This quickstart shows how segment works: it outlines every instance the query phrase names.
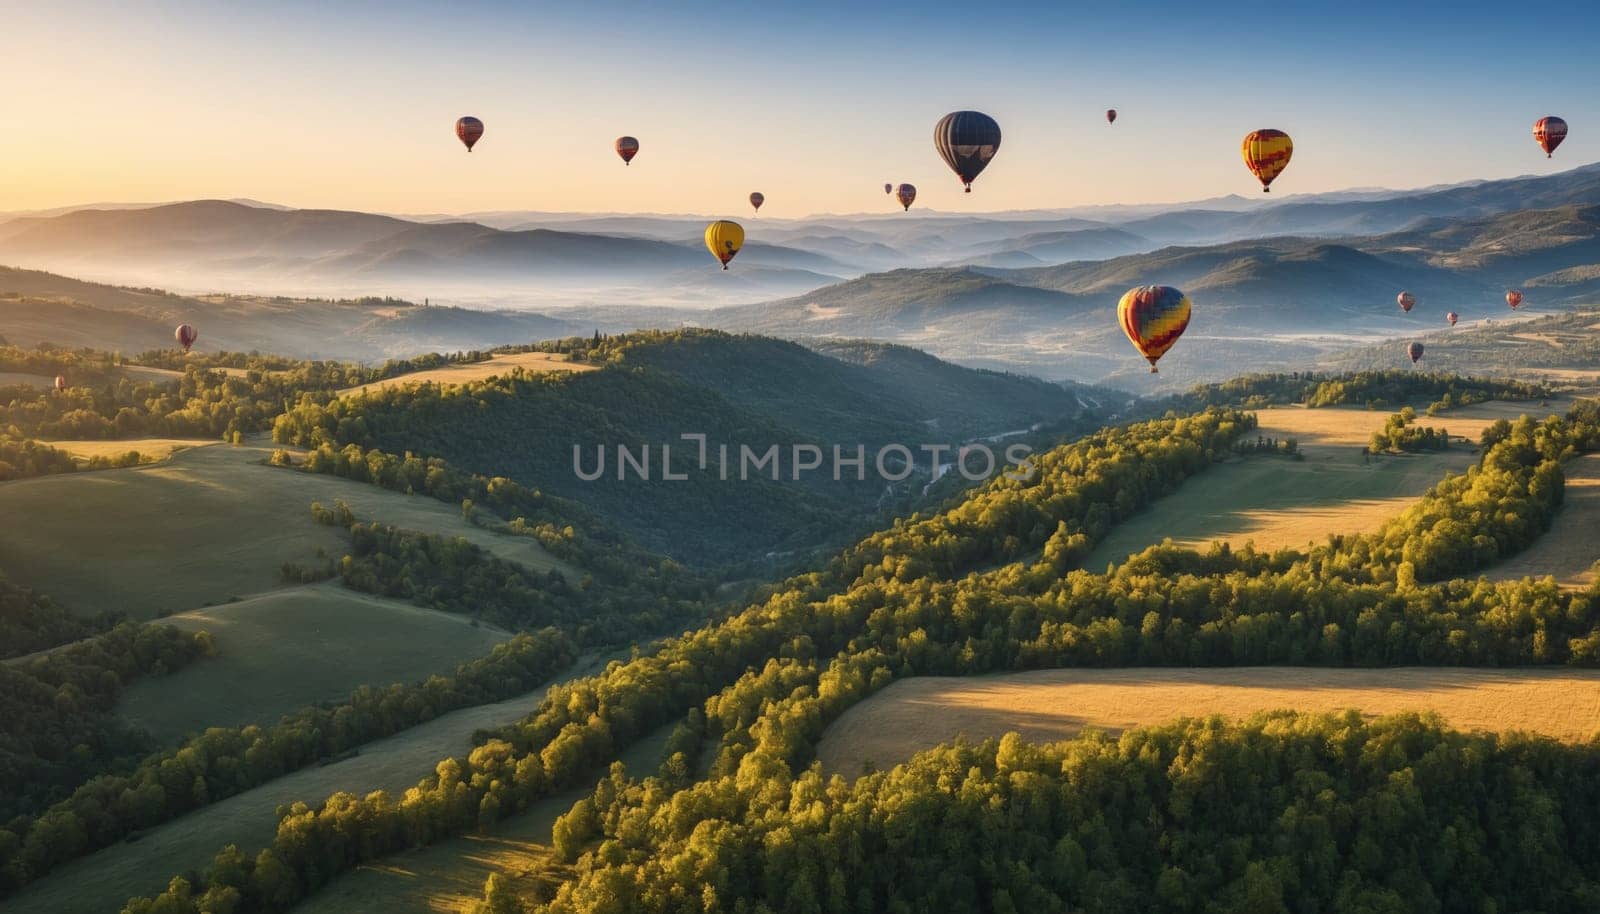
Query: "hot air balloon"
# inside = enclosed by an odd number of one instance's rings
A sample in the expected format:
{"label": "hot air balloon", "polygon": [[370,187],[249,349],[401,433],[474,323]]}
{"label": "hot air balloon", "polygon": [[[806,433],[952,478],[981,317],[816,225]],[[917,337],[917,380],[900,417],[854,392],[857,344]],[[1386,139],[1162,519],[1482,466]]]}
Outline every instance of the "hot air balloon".
{"label": "hot air balloon", "polygon": [[764,195],[760,192],[752,192],[749,197],[750,202],[753,208],[758,212],[764,201]]}
{"label": "hot air balloon", "polygon": [[1568,132],[1568,125],[1562,118],[1555,116],[1547,116],[1537,120],[1533,128],[1533,135],[1540,146],[1547,154],[1547,158],[1553,157],[1553,153],[1566,137]]}
{"label": "hot air balloon", "polygon": [[466,147],[469,152],[484,133],[484,126],[482,121],[472,116],[463,116],[456,121],[455,128],[456,135]]}
{"label": "hot air balloon", "polygon": [[1123,330],[1135,347],[1151,364],[1151,373],[1157,373],[1156,363],[1176,342],[1188,325],[1191,312],[1191,301],[1180,291],[1170,286],[1144,286],[1131,289],[1123,295],[1118,304],[1118,318]]}
{"label": "hot air balloon", "polygon": [[884,191],[887,195],[893,193],[893,185],[890,183],[886,183],[884,186]]}
{"label": "hot air balloon", "polygon": [[614,146],[616,152],[626,165],[631,163],[631,161],[638,152],[640,147],[639,141],[635,138],[630,136],[621,136],[616,139]]}
{"label": "hot air balloon", "polygon": [[175,329],[174,336],[176,340],[182,347],[185,352],[189,351],[199,335],[193,326],[185,323],[180,325]]}
{"label": "hot air balloon", "polygon": [[1513,310],[1518,309],[1523,300],[1523,296],[1521,292],[1517,290],[1508,290],[1505,297],[1508,306]]}
{"label": "hot air balloon", "polygon": [[917,193],[917,189],[912,184],[900,184],[897,190],[896,196],[898,200],[903,206],[906,212],[915,200]]}
{"label": "hot air balloon", "polygon": [[727,220],[719,220],[708,225],[704,237],[707,248],[722,264],[724,270],[728,270],[728,264],[737,254],[744,244],[745,232],[738,223]]}
{"label": "hot air balloon", "polygon": [[1451,311],[1447,313],[1446,318],[1450,325],[1453,327],[1457,324],[1459,317],[1456,312]]}
{"label": "hot air balloon", "polygon": [[1412,310],[1416,303],[1416,299],[1414,295],[1407,291],[1403,291],[1396,296],[1398,304],[1402,311],[1408,313]]}
{"label": "hot air balloon", "polygon": [[1001,140],[1001,132],[997,122],[987,115],[976,111],[957,111],[946,115],[936,125],[934,131],[934,145],[946,164],[957,174],[969,194],[973,182],[997,153]]}
{"label": "hot air balloon", "polygon": [[54,380],[54,388],[58,393],[66,390],[67,384],[65,377],[57,375]]}
{"label": "hot air balloon", "polygon": [[1245,137],[1242,144],[1242,156],[1249,170],[1260,180],[1264,192],[1269,192],[1271,182],[1288,166],[1293,150],[1293,142],[1286,133],[1273,129],[1260,129],[1252,132]]}
{"label": "hot air balloon", "polygon": [[1106,118],[1109,124],[1113,124],[1118,117],[1116,109],[1107,109],[1106,114]]}
{"label": "hot air balloon", "polygon": [[1413,364],[1417,363],[1423,355],[1424,351],[1424,345],[1419,342],[1411,342],[1407,347],[1407,353]]}

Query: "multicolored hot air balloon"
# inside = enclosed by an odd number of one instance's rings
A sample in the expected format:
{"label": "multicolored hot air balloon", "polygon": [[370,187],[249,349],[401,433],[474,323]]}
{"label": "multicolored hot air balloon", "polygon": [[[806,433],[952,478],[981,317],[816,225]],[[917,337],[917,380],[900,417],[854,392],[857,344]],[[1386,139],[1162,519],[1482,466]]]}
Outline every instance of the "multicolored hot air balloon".
{"label": "multicolored hot air balloon", "polygon": [[765,199],[764,195],[760,192],[752,192],[748,198],[754,210],[758,211],[763,204]]}
{"label": "multicolored hot air balloon", "polygon": [[1568,125],[1562,118],[1555,116],[1547,116],[1541,118],[1534,124],[1533,135],[1539,145],[1547,154],[1547,158],[1553,157],[1553,153],[1566,137],[1568,132]]}
{"label": "multicolored hot air balloon", "polygon": [[1408,313],[1412,310],[1416,303],[1416,299],[1414,295],[1408,291],[1403,291],[1398,294],[1397,299],[1398,304],[1401,310]]}
{"label": "multicolored hot air balloon", "polygon": [[738,223],[727,220],[719,220],[708,225],[704,237],[707,248],[722,264],[724,270],[728,270],[728,264],[737,254],[742,247],[745,237],[744,229]]}
{"label": "multicolored hot air balloon", "polygon": [[884,191],[886,195],[893,193],[893,185],[890,183],[886,183],[884,186]]}
{"label": "multicolored hot air balloon", "polygon": [[54,380],[54,388],[58,393],[66,390],[67,384],[65,377],[57,375]]}
{"label": "multicolored hot air balloon", "polygon": [[934,130],[934,146],[945,162],[957,175],[969,194],[973,182],[992,160],[1001,144],[1001,132],[996,120],[978,111],[955,111],[938,120]]}
{"label": "multicolored hot air balloon", "polygon": [[1518,309],[1523,300],[1523,294],[1517,290],[1508,290],[1505,296],[1507,305],[1513,310]]}
{"label": "multicolored hot air balloon", "polygon": [[1156,363],[1176,342],[1188,325],[1191,313],[1191,301],[1180,291],[1170,286],[1144,286],[1131,289],[1123,295],[1118,304],[1118,318],[1122,328],[1135,347],[1151,364],[1151,373],[1157,373]]}
{"label": "multicolored hot air balloon", "polygon": [[482,136],[484,132],[484,126],[481,120],[472,116],[463,116],[456,121],[455,131],[458,138],[466,147],[467,151],[471,152],[475,144]]}
{"label": "multicolored hot air balloon", "polygon": [[1109,124],[1113,124],[1117,118],[1118,115],[1116,109],[1107,109],[1106,114],[1106,118]]}
{"label": "multicolored hot air balloon", "polygon": [[1424,351],[1424,345],[1419,342],[1411,342],[1407,347],[1407,353],[1414,365],[1418,362],[1423,355]]}
{"label": "multicolored hot air balloon", "polygon": [[1446,319],[1452,327],[1456,326],[1459,317],[1456,312],[1451,311],[1446,314]]}
{"label": "multicolored hot air balloon", "polygon": [[912,184],[904,183],[897,188],[896,196],[898,200],[903,206],[905,211],[908,211],[910,207],[915,200],[917,193],[917,189]]}
{"label": "multicolored hot air balloon", "polygon": [[196,340],[198,336],[196,329],[191,325],[185,323],[178,326],[173,333],[176,340],[182,347],[185,352],[189,351]]}
{"label": "multicolored hot air balloon", "polygon": [[1260,129],[1247,134],[1242,143],[1242,155],[1246,165],[1262,184],[1263,192],[1270,192],[1270,184],[1288,166],[1293,150],[1293,142],[1287,134],[1275,129]]}
{"label": "multicolored hot air balloon", "polygon": [[636,138],[629,136],[622,136],[615,139],[614,147],[616,152],[626,165],[631,164],[631,161],[639,151],[640,145]]}

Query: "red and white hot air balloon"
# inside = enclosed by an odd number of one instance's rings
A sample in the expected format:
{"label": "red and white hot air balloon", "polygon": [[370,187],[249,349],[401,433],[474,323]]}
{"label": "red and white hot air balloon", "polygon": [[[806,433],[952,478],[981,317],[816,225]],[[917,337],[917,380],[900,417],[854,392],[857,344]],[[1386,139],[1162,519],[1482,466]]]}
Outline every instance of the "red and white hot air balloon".
{"label": "red and white hot air balloon", "polygon": [[1533,128],[1533,135],[1539,145],[1547,154],[1547,158],[1552,158],[1555,150],[1566,138],[1568,131],[1568,125],[1562,118],[1555,116],[1547,116],[1537,120]]}
{"label": "red and white hot air balloon", "polygon": [[1403,291],[1396,296],[1398,304],[1402,311],[1408,313],[1412,310],[1416,303],[1416,299],[1414,295],[1408,291]]}
{"label": "red and white hot air balloon", "polygon": [[1453,311],[1446,313],[1446,319],[1453,328],[1457,324],[1459,317],[1457,313]]}
{"label": "red and white hot air balloon", "polygon": [[1508,290],[1505,297],[1508,306],[1513,310],[1518,309],[1523,301],[1523,294],[1517,290]]}
{"label": "red and white hot air balloon", "polygon": [[616,152],[626,165],[631,164],[631,160],[636,156],[640,148],[639,140],[630,136],[622,136],[616,139],[614,146]]}
{"label": "red and white hot air balloon", "polygon": [[458,139],[466,146],[467,151],[471,152],[475,144],[482,136],[484,132],[484,123],[479,119],[472,116],[463,116],[456,121],[455,130]]}

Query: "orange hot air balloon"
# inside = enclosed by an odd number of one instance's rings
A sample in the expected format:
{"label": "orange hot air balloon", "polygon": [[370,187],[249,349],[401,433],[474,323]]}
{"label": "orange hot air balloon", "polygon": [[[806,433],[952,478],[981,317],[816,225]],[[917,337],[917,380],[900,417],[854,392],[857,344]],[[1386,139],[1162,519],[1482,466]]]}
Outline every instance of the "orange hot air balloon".
{"label": "orange hot air balloon", "polygon": [[467,151],[471,152],[475,144],[482,136],[484,132],[483,122],[474,116],[463,116],[456,121],[455,130],[458,139],[466,146]]}
{"label": "orange hot air balloon", "polygon": [[1566,138],[1568,131],[1568,125],[1562,118],[1555,116],[1546,116],[1538,120],[1533,127],[1533,135],[1539,145],[1547,154],[1547,158],[1552,158],[1555,150]]}
{"label": "orange hot air balloon", "polygon": [[1408,291],[1403,291],[1397,295],[1397,301],[1401,310],[1408,313],[1412,310],[1416,303],[1416,299],[1414,295]]}
{"label": "orange hot air balloon", "polygon": [[1414,365],[1420,360],[1424,352],[1424,345],[1419,342],[1411,342],[1407,347],[1407,353]]}
{"label": "orange hot air balloon", "polygon": [[1117,118],[1118,114],[1115,108],[1106,110],[1106,118],[1109,124],[1113,124]]}
{"label": "orange hot air balloon", "polygon": [[906,212],[917,197],[917,190],[914,185],[902,183],[897,189],[896,195],[897,199],[903,206]]}
{"label": "orange hot air balloon", "polygon": [[1459,317],[1456,312],[1451,311],[1447,313],[1446,318],[1450,325],[1453,327],[1457,324]]}
{"label": "orange hot air balloon", "polygon": [[198,335],[196,329],[191,325],[185,323],[178,326],[173,333],[176,340],[182,347],[185,352],[189,352],[192,346],[197,339]]}
{"label": "orange hot air balloon", "polygon": [[64,391],[67,386],[66,377],[57,375],[54,380],[54,388],[58,393]]}
{"label": "orange hot air balloon", "polygon": [[763,204],[765,199],[763,194],[760,192],[752,192],[749,198],[751,205],[757,212]]}
{"label": "orange hot air balloon", "polygon": [[1170,286],[1144,286],[1131,289],[1123,295],[1118,304],[1118,319],[1123,330],[1135,347],[1151,364],[1151,373],[1157,373],[1156,363],[1177,341],[1189,324],[1192,304],[1185,294]]}
{"label": "orange hot air balloon", "polygon": [[1517,290],[1508,290],[1505,297],[1508,306],[1513,310],[1518,309],[1523,301],[1523,294]]}
{"label": "orange hot air balloon", "polygon": [[1293,142],[1287,134],[1275,129],[1261,129],[1249,133],[1243,140],[1241,150],[1245,164],[1261,183],[1264,192],[1270,192],[1270,185],[1288,165],[1293,152]]}
{"label": "orange hot air balloon", "polygon": [[638,140],[630,136],[622,136],[616,139],[614,146],[616,152],[626,165],[631,164],[631,160],[637,155],[640,145]]}

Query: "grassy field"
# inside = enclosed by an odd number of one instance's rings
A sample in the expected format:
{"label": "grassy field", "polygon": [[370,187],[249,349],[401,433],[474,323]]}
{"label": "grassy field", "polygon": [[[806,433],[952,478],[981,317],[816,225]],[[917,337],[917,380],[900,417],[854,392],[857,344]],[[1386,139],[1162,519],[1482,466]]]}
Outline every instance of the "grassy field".
{"label": "grassy field", "polygon": [[[592,791],[588,788],[570,790],[537,803],[521,815],[503,821],[489,833],[460,836],[423,849],[393,856],[361,868],[341,877],[293,909],[296,914],[466,914],[481,897],[485,881],[492,872],[511,877],[521,893],[533,892],[556,863],[548,846],[555,819]],[[635,778],[654,771],[673,726],[666,726],[631,747],[619,757]]]}
{"label": "grassy field", "polygon": [[[230,842],[254,852],[271,840],[277,825],[276,807],[299,800],[316,803],[341,790],[361,794],[380,789],[399,793],[430,773],[438,761],[470,751],[472,733],[512,723],[534,710],[544,698],[543,688],[509,701],[461,710],[362,748],[359,756],[327,766],[304,769],[204,808],[152,830],[139,841],[119,843],[67,865],[3,903],[6,914],[61,914],[65,912],[116,912],[130,896],[160,892],[174,874],[205,868],[217,851]],[[602,658],[590,657],[581,661],[567,676],[592,674],[604,666]]]}
{"label": "grassy field", "polygon": [[568,361],[566,354],[537,352],[495,355],[483,362],[452,364],[441,368],[402,375],[342,391],[346,394],[407,384],[429,382],[442,384],[470,382],[508,373],[517,368],[533,372],[562,371],[595,371],[598,366],[587,363]]}
{"label": "grassy field", "polygon": [[1600,454],[1589,454],[1574,459],[1565,466],[1566,482],[1564,501],[1551,528],[1531,547],[1491,570],[1488,576],[1496,580],[1512,580],[1528,577],[1554,576],[1565,587],[1586,587],[1595,582],[1594,564],[1600,560]]}
{"label": "grassy field", "polygon": [[149,467],[28,479],[0,484],[0,517],[26,519],[23,523],[0,525],[0,563],[13,580],[39,589],[80,612],[120,609],[139,619],[191,610],[278,588],[282,563],[320,564],[319,549],[337,558],[347,548],[344,532],[312,522],[308,504],[345,499],[359,518],[450,536],[464,536],[497,555],[542,570],[562,566],[530,538],[499,534],[467,524],[456,507],[425,497],[404,495],[361,483],[265,466],[270,448],[215,446],[179,452],[167,463]]}
{"label": "grassy field", "polygon": [[1274,708],[1323,713],[1354,708],[1371,715],[1434,710],[1451,726],[1465,730],[1527,730],[1566,740],[1585,740],[1600,729],[1600,671],[1553,668],[1481,669],[1442,668],[1348,669],[1258,667],[1225,669],[1178,669],[1054,670],[965,678],[926,677],[901,680],[847,711],[826,731],[817,751],[825,770],[853,776],[869,765],[883,771],[920,751],[962,737],[976,741],[1016,731],[1033,741],[1060,740],[1092,727],[1113,732],[1188,716],[1220,715],[1237,719]]}
{"label": "grassy field", "polygon": [[322,701],[342,701],[359,685],[417,681],[436,673],[449,673],[461,662],[484,655],[508,634],[489,626],[475,627],[465,618],[349,591],[334,582],[293,588],[226,605],[182,613],[164,620],[185,629],[209,631],[216,641],[217,655],[169,676],[140,680],[125,692],[118,711],[168,745],[206,727],[275,722],[285,713]]}
{"label": "grassy field", "polygon": [[24,373],[0,371],[0,387],[7,386],[25,385],[40,388],[51,388],[54,384],[54,377]]}
{"label": "grassy field", "polygon": [[[1296,439],[1306,459],[1299,461],[1278,457],[1252,457],[1213,467],[1139,515],[1118,526],[1087,558],[1082,567],[1097,571],[1168,537],[1181,545],[1203,548],[1212,541],[1225,541],[1236,547],[1252,541],[1258,549],[1299,548],[1333,533],[1368,533],[1407,507],[1448,472],[1462,472],[1478,459],[1473,448],[1467,445],[1442,453],[1376,457],[1366,462],[1360,454],[1372,435],[1392,415],[1391,411],[1338,408],[1279,407],[1259,410],[1260,436]],[[1486,403],[1418,420],[1476,443],[1484,428],[1499,418],[1564,413],[1571,401],[1553,400],[1543,408],[1534,403]]]}
{"label": "grassy field", "polygon": [[212,445],[218,443],[213,439],[140,438],[103,441],[44,441],[50,446],[66,452],[79,459],[86,460],[97,457],[119,457],[131,451],[136,451],[148,461],[160,461],[168,459],[176,452],[190,448]]}

